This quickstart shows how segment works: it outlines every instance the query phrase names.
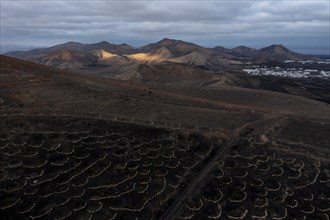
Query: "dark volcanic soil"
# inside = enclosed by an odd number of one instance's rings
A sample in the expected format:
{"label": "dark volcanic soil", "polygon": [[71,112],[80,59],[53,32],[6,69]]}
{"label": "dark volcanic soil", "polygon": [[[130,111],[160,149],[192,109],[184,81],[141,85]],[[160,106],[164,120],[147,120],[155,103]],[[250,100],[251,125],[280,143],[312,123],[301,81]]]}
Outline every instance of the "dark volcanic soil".
{"label": "dark volcanic soil", "polygon": [[219,142],[208,140],[199,135],[188,135],[164,129],[121,123],[108,122],[103,120],[59,117],[32,117],[23,116],[14,118],[10,117],[2,118],[1,127],[8,131],[1,131],[1,192],[0,211],[3,219],[40,218],[52,218],[87,219],[91,217],[98,219],[105,219],[112,218],[125,219],[131,216],[149,219],[159,216],[173,198],[178,196],[184,185],[190,182],[213,151],[220,147]]}
{"label": "dark volcanic soil", "polygon": [[164,86],[135,84],[89,76],[82,76],[1,56],[0,125],[0,219],[186,219],[329,219],[330,213],[330,148],[330,115],[329,106],[323,103],[285,94],[230,87],[213,88],[181,86]]}

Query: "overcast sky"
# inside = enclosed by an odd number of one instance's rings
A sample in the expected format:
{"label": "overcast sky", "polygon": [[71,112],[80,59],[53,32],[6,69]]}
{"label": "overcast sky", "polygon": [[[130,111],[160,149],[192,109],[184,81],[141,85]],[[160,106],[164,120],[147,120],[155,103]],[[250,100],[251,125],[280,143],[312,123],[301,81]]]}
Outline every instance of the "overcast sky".
{"label": "overcast sky", "polygon": [[223,46],[230,48],[241,45],[257,48],[280,43],[298,52],[312,54],[330,54],[330,5],[329,0],[253,0],[228,0],[206,1],[190,0],[161,1],[151,0],[147,1],[127,0],[110,1],[52,0],[0,0],[1,4],[1,53],[11,50],[50,46],[70,41],[78,41],[84,43],[92,43],[105,40],[114,43],[127,43],[133,46],[138,47],[152,42],[156,42],[165,37],[189,41],[206,47]]}

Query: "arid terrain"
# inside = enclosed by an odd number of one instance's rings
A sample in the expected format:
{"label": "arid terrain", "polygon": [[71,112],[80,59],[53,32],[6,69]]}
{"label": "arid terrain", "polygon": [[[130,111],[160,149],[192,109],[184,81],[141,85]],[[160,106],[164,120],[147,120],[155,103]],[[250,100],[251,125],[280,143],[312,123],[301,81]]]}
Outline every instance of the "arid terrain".
{"label": "arid terrain", "polygon": [[141,71],[141,66],[152,66],[154,74],[164,71],[164,65],[166,69],[176,68],[176,73],[185,72],[195,72],[194,69],[213,71],[226,70],[237,71],[236,64],[256,63],[274,63],[283,62],[286,60],[321,60],[317,57],[295,53],[282,45],[273,45],[257,50],[257,49],[240,46],[231,49],[220,46],[212,48],[206,48],[192,43],[179,40],[164,38],[158,42],[149,44],[138,48],[125,44],[114,44],[104,41],[92,44],[84,44],[77,42],[69,42],[47,48],[34,49],[27,51],[14,51],[4,54],[9,56],[50,66],[82,73],[87,73],[95,75],[100,75],[122,79],[133,79],[141,81],[146,80],[154,80],[143,75],[144,71]]}
{"label": "arid terrain", "polygon": [[[63,70],[0,55],[0,219],[216,219],[329,219],[330,215],[330,107],[327,101],[329,96],[322,83],[317,94],[314,87],[303,91],[299,86],[290,88],[288,81],[275,78],[272,82],[256,76],[243,78],[235,68],[216,74],[202,68],[181,63],[138,64],[139,74],[144,74],[143,80],[137,80],[131,75],[123,80],[119,77],[109,77]],[[200,56],[191,53],[189,58],[180,56],[182,62]],[[240,53],[260,53],[243,48],[239,48]],[[160,52],[163,58],[169,54],[163,47]],[[146,55],[140,54],[136,58],[143,59]],[[176,75],[179,69],[181,79]],[[277,90],[287,88],[286,92]],[[121,45],[128,50],[128,45]],[[221,68],[228,68],[226,63]]]}
{"label": "arid terrain", "polygon": [[[206,48],[192,43],[179,40],[165,38],[158,42],[135,48],[127,44],[114,44],[104,41],[92,44],[85,44],[77,42],[70,42],[46,48],[34,49],[27,51],[12,51],[4,55],[82,74],[97,76],[103,76],[109,78],[123,80],[140,84],[150,84],[165,85],[170,88],[175,85],[180,87],[190,85],[195,87],[199,85],[216,88],[226,86],[230,86],[272,91],[301,96],[315,100],[330,103],[330,98],[328,90],[330,83],[330,61],[321,58],[296,53],[279,44],[257,49],[241,46],[230,49],[219,46],[212,48]],[[256,69],[262,69],[257,71],[258,75],[247,74],[246,69],[252,72]],[[309,78],[303,77],[307,72],[312,73]],[[289,69],[288,77],[277,77],[285,74]],[[265,75],[265,72],[271,72],[273,76]],[[268,71],[272,68],[276,71]]]}

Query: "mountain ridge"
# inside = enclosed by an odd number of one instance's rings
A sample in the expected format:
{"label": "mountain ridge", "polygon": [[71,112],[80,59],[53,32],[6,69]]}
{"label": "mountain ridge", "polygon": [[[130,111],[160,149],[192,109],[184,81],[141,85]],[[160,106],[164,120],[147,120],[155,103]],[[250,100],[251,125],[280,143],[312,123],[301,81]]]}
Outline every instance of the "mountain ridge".
{"label": "mountain ridge", "polygon": [[259,49],[250,48],[242,45],[231,49],[220,46],[212,48],[208,48],[192,43],[180,40],[165,38],[155,43],[151,43],[141,47],[135,48],[125,43],[119,44],[114,44],[104,41],[88,44],[72,41],[46,48],[42,48],[25,51],[14,51],[5,53],[5,55],[54,67],[76,71],[95,71],[95,67],[103,73],[121,74],[121,69],[126,69],[127,66],[143,64],[154,65],[164,63],[178,63],[193,67],[201,67],[204,69],[212,71],[222,71],[234,64],[255,63],[260,63],[283,62],[288,59],[293,60],[320,59],[316,57],[300,54],[292,51],[280,44],[275,44]]}

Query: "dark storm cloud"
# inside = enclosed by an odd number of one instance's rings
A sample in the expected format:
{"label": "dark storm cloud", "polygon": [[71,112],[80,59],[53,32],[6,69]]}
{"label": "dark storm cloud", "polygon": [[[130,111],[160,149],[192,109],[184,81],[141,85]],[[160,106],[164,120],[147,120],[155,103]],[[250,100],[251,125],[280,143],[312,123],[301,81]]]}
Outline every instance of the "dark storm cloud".
{"label": "dark storm cloud", "polygon": [[13,0],[1,0],[1,45],[44,46],[60,43],[71,40],[85,42],[94,42],[104,40],[116,43],[125,42],[130,43],[136,46],[152,41],[157,41],[164,37],[178,38],[195,42],[205,46],[231,45],[227,38],[232,39],[232,43],[256,46],[271,43],[288,43],[293,42],[298,45],[324,46],[325,52],[329,44],[329,5],[328,0],[302,1],[295,0],[287,1],[274,0],[262,1],[119,1],[83,1],[73,0],[69,1]]}

